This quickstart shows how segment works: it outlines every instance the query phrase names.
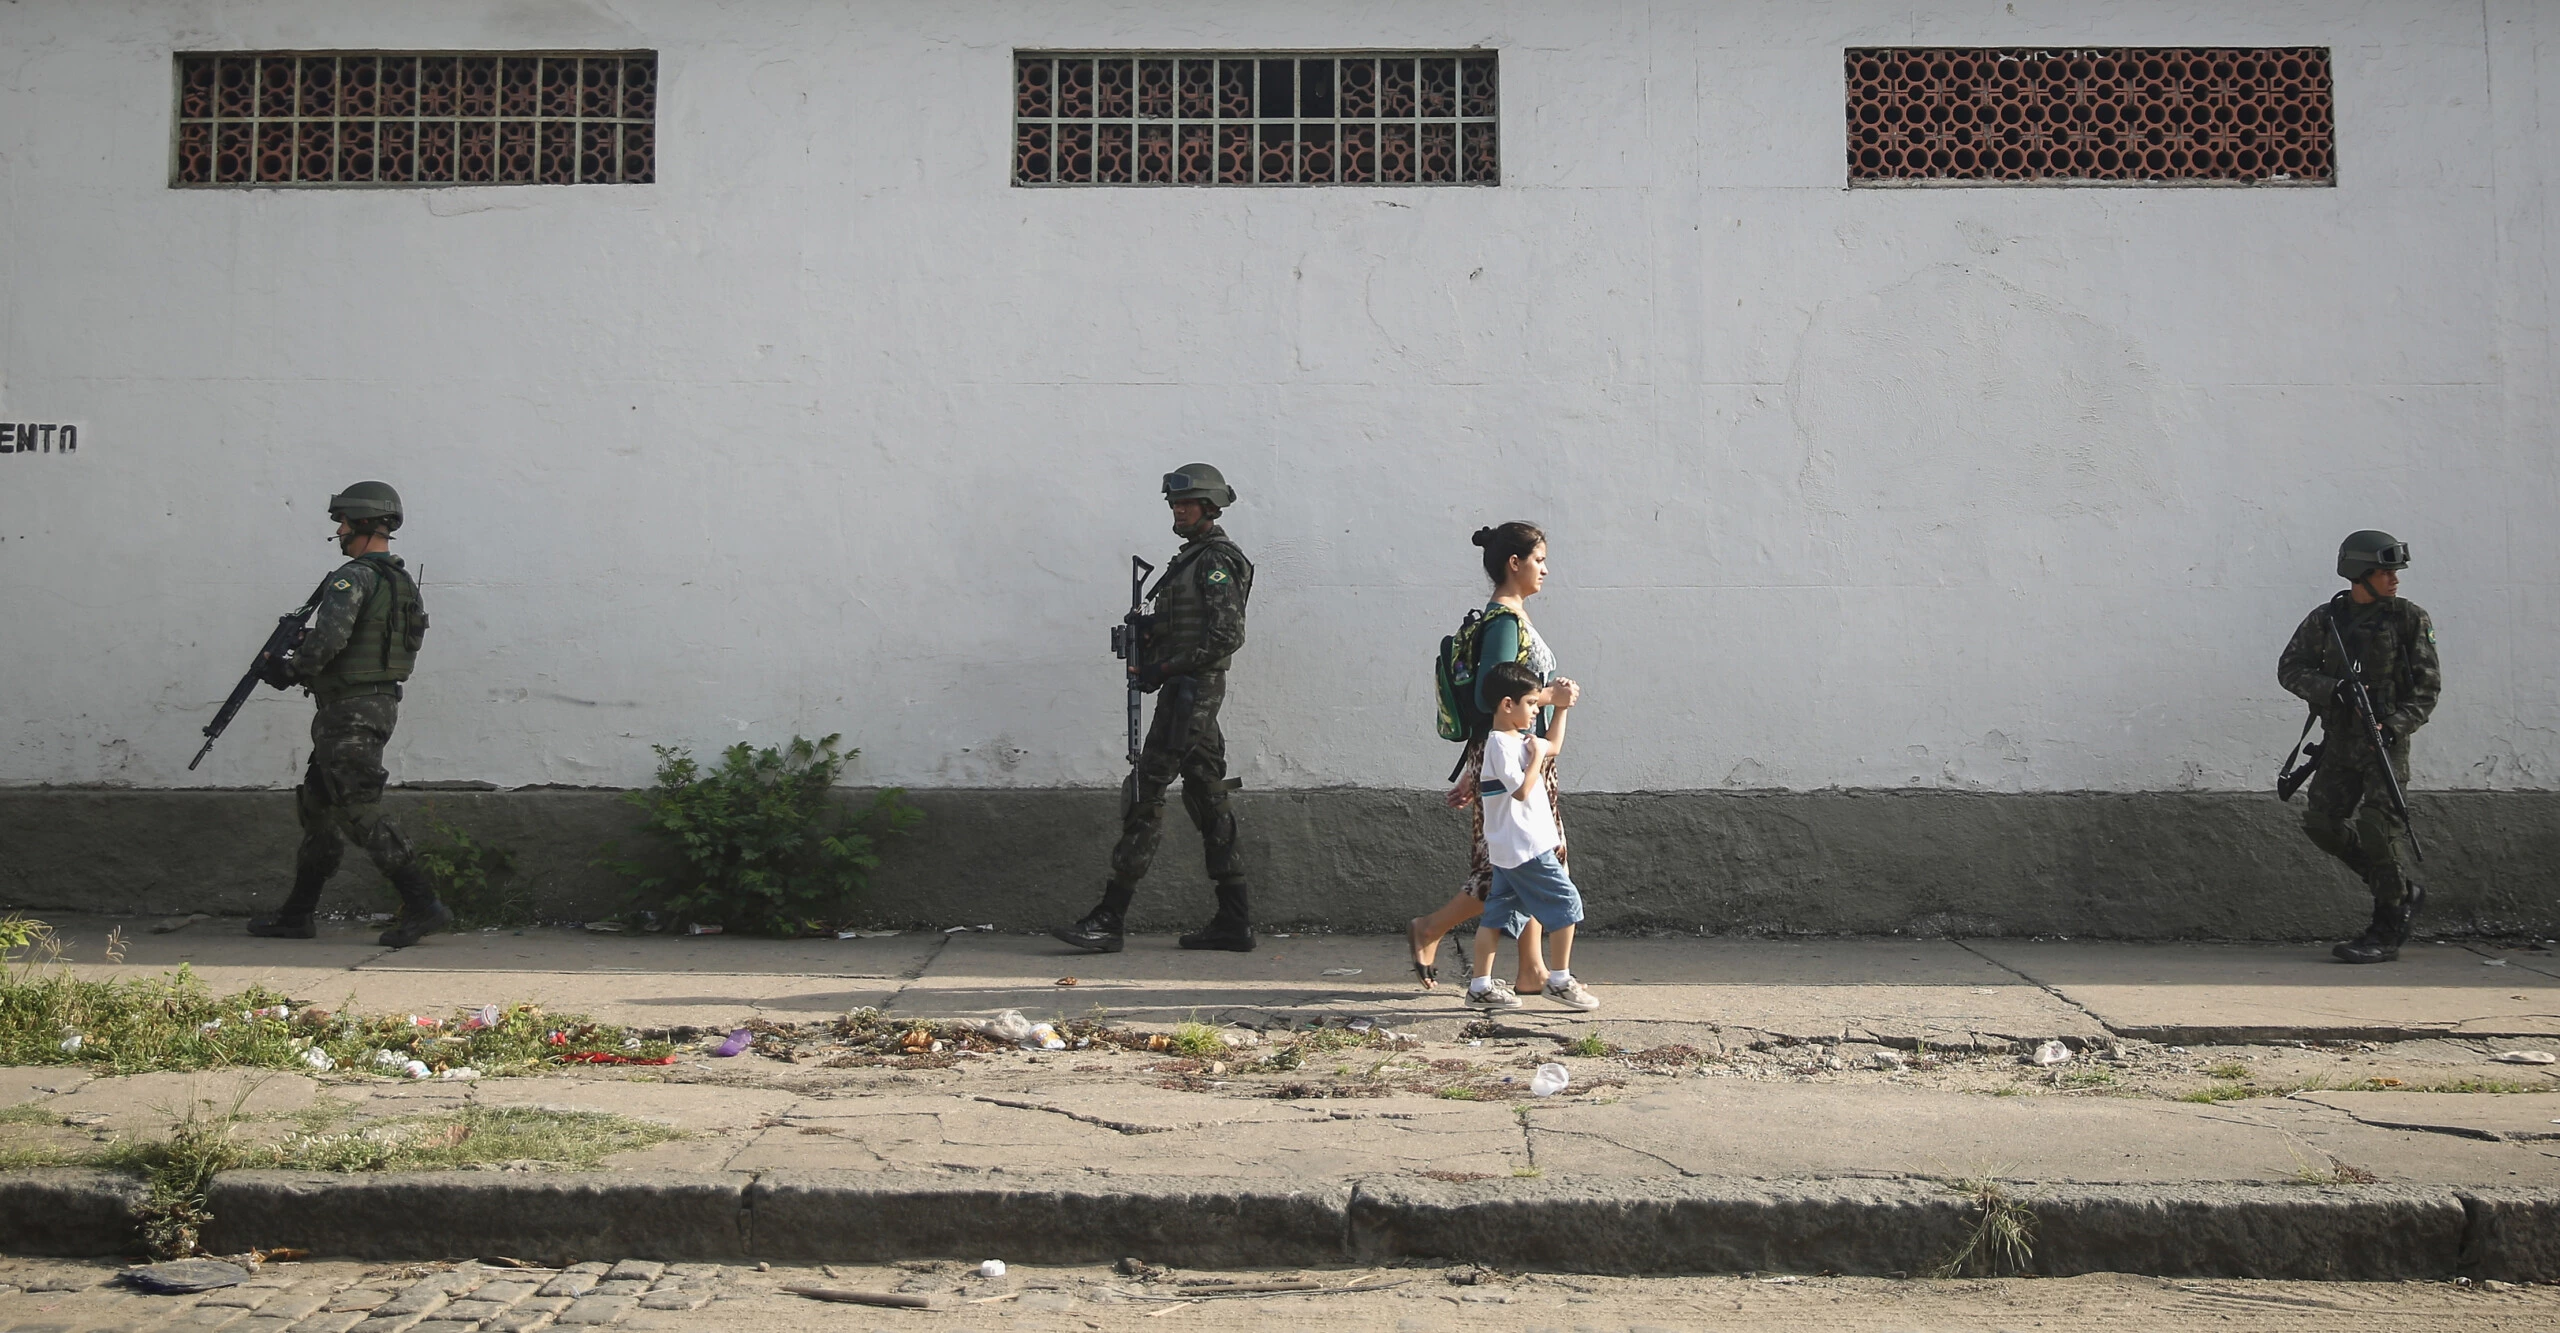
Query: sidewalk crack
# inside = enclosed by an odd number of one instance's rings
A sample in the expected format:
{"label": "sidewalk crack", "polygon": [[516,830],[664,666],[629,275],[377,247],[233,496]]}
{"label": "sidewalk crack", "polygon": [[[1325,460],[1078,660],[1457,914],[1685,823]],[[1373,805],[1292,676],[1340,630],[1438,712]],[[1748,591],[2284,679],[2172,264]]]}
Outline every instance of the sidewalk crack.
{"label": "sidewalk crack", "polygon": [[926,955],[909,970],[898,975],[898,985],[880,1005],[881,1013],[894,1013],[909,988],[925,974],[949,947],[954,936],[947,934],[940,936]]}
{"label": "sidewalk crack", "polygon": [[1206,1128],[1218,1122],[1204,1121],[1181,1125],[1157,1125],[1132,1123],[1073,1111],[1057,1105],[978,1094],[973,1094],[970,1100],[1007,1108],[1050,1113],[1131,1136]]}
{"label": "sidewalk crack", "polygon": [[2100,1015],[2056,988],[2021,970],[1972,947],[1966,940],[1950,939],[1951,944],[2039,989],[2064,1004],[2081,1013],[2111,1035],[2123,1036],[2119,1030]]}

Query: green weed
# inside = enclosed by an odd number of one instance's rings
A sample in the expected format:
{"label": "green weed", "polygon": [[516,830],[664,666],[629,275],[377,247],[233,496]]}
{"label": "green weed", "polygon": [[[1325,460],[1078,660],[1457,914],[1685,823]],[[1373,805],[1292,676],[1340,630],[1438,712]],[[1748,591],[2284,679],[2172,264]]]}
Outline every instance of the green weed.
{"label": "green weed", "polygon": [[453,912],[459,927],[510,927],[531,924],[536,918],[531,890],[515,881],[512,852],[502,847],[474,839],[463,830],[436,818],[429,824],[434,838],[416,848],[415,862],[435,884],[439,897]]}
{"label": "green weed", "polygon": [[1437,1093],[1438,1097],[1449,1100],[1472,1101],[1481,1101],[1486,1099],[1483,1090],[1468,1086],[1456,1085],[1440,1088]]}
{"label": "green weed", "polygon": [[1172,1050],[1189,1058],[1207,1058],[1224,1054],[1226,1049],[1217,1027],[1195,1021],[1187,1021],[1177,1025],[1170,1036]]}
{"label": "green weed", "polygon": [[2275,1094],[2248,1085],[2221,1083],[2179,1095],[2177,1099],[2182,1102],[2208,1104],[2248,1099]]}
{"label": "green weed", "polygon": [[410,1171],[525,1162],[572,1168],[591,1168],[606,1157],[682,1137],[680,1130],[605,1113],[473,1107],[458,1111],[399,1118],[337,1133],[295,1134],[259,1157],[255,1165],[340,1172]]}
{"label": "green weed", "polygon": [[1607,1057],[1615,1049],[1595,1030],[1563,1045],[1562,1050],[1564,1054],[1589,1058]]}
{"label": "green weed", "polygon": [[674,914],[679,921],[697,920],[784,936],[803,934],[816,922],[849,913],[877,863],[876,838],[901,833],[923,817],[898,788],[881,790],[862,814],[836,808],[832,795],[837,779],[859,751],[838,751],[839,735],[812,741],[797,736],[786,746],[757,749],[743,741],[725,750],[718,766],[705,771],[684,747],[654,746],[660,760],[655,786],[625,797],[645,813],[644,827],[683,867],[676,875],[657,873],[648,863],[607,858],[597,863],[632,879],[637,896]]}
{"label": "green weed", "polygon": [[2246,1064],[2235,1061],[2225,1061],[2206,1067],[2202,1072],[2208,1077],[2219,1080],[2236,1081],[2247,1079],[2252,1072]]}

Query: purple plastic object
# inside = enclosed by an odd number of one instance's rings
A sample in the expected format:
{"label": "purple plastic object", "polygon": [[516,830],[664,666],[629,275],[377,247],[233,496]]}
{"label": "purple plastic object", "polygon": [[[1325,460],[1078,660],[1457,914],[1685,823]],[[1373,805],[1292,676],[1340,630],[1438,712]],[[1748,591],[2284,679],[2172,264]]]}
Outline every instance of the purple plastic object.
{"label": "purple plastic object", "polygon": [[749,1029],[741,1028],[735,1030],[721,1045],[713,1050],[712,1054],[716,1057],[724,1058],[737,1056],[752,1045],[752,1034]]}

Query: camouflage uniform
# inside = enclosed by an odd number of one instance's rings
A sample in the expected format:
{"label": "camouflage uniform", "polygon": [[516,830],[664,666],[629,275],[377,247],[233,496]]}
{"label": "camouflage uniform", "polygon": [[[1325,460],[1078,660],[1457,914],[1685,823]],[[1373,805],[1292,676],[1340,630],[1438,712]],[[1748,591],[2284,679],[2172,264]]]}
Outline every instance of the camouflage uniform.
{"label": "camouflage uniform", "polygon": [[1123,785],[1123,830],[1115,848],[1101,910],[1124,918],[1138,881],[1148,872],[1162,835],[1166,792],[1177,775],[1182,780],[1185,811],[1203,836],[1208,874],[1216,885],[1219,922],[1240,927],[1249,919],[1245,880],[1229,793],[1241,783],[1226,776],[1226,753],[1218,718],[1232,655],[1242,646],[1254,568],[1219,526],[1210,522],[1192,534],[1166,568],[1152,595],[1155,611],[1145,638],[1140,675],[1141,685],[1160,685],[1156,709],[1138,760]]}
{"label": "camouflage uniform", "polygon": [[2428,721],[2443,687],[2435,631],[2425,610],[2397,596],[2359,604],[2344,592],[2305,617],[2279,658],[2278,679],[2285,689],[2310,703],[2322,722],[2321,754],[2307,794],[2302,826],[2312,842],[2354,871],[2369,887],[2378,913],[2399,909],[2410,890],[2404,866],[2412,863],[2407,831],[2387,807],[2382,771],[2372,741],[2339,683],[2348,673],[2331,641],[2327,619],[2334,614],[2347,648],[2362,665],[2361,674],[2389,739],[2389,762],[2406,783],[2411,734]]}
{"label": "camouflage uniform", "polygon": [[377,552],[350,560],[328,579],[312,625],[295,651],[293,675],[318,701],[311,732],[313,749],[295,801],[302,831],[294,889],[280,915],[308,916],[343,857],[343,839],[358,845],[399,892],[406,908],[418,897],[432,903],[433,891],[413,862],[411,845],[380,804],[387,779],[381,756],[396,724],[402,686],[426,617],[415,587],[396,556]]}

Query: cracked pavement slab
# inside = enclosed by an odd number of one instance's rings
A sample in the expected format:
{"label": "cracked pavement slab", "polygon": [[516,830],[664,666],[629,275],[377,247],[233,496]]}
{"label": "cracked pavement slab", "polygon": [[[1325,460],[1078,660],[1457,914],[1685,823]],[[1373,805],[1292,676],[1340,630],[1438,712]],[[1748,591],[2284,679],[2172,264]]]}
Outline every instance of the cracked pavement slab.
{"label": "cracked pavement slab", "polygon": [[2180,1044],[2293,1040],[2398,1040],[2440,1035],[2560,1037],[2560,975],[2516,965],[2490,966],[2491,954],[2449,943],[2411,943],[2395,963],[2359,967],[2335,962],[2325,944],[2254,944],[1975,940],[1966,947],[2065,998],[2122,1035]]}

